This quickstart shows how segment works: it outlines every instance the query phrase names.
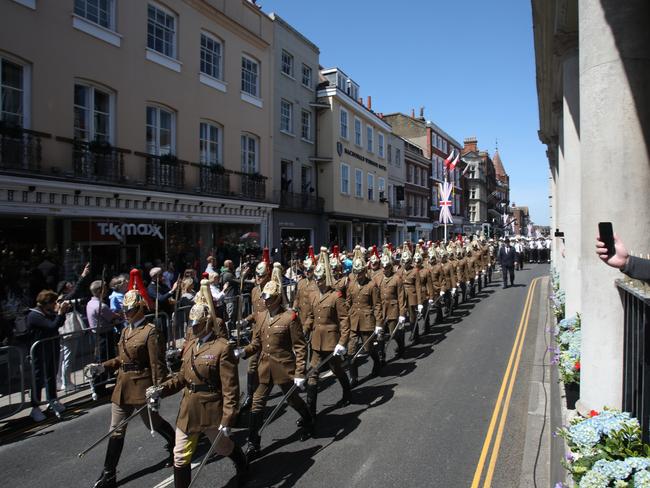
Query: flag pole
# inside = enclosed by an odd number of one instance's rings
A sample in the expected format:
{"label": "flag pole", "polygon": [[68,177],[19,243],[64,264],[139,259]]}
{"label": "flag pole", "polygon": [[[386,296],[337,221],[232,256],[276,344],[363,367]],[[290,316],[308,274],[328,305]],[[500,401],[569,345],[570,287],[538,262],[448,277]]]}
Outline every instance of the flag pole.
{"label": "flag pole", "polygon": [[[447,220],[445,218],[444,221],[444,238],[445,246],[448,240],[447,224]],[[444,179],[445,187],[448,182],[448,169],[447,165],[445,165],[444,170]]]}

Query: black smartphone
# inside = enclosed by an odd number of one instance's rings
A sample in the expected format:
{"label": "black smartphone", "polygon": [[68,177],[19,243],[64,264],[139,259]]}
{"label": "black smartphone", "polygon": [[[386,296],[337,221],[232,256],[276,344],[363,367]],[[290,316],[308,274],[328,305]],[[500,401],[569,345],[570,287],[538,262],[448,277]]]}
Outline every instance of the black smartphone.
{"label": "black smartphone", "polygon": [[606,246],[608,256],[613,256],[615,253],[615,245],[614,238],[613,227],[611,222],[599,222],[598,225],[600,240],[605,243],[605,248]]}

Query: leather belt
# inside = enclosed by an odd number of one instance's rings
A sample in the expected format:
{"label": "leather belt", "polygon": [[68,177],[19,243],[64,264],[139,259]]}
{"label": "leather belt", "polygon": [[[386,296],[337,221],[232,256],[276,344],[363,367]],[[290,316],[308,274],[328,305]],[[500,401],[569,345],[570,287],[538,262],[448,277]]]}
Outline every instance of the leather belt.
{"label": "leather belt", "polygon": [[142,371],[147,368],[143,368],[137,363],[124,363],[121,365],[121,369],[125,372],[138,372]]}
{"label": "leather belt", "polygon": [[186,387],[189,391],[193,393],[202,392],[207,392],[214,393],[218,392],[218,388],[205,384],[192,384],[194,383],[186,385]]}

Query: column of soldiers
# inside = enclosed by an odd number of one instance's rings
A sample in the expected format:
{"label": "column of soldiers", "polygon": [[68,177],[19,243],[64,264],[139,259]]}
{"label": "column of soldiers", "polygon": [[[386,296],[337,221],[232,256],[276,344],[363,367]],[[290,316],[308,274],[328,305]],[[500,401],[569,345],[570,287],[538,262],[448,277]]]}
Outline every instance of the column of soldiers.
{"label": "column of soldiers", "polygon": [[[473,297],[490,282],[495,264],[496,242],[482,238],[459,239],[446,243],[404,243],[402,247],[383,246],[380,254],[375,246],[367,250],[357,246],[351,256],[346,256],[335,246],[330,253],[324,246],[317,257],[311,248],[301,266],[302,278],[283,286],[283,270],[280,263],[271,264],[267,252],[255,271],[255,286],[251,293],[252,313],[239,321],[237,334],[233,334],[215,312],[208,281],[204,279],[189,315],[187,340],[183,347],[180,371],[166,371],[163,351],[155,327],[144,319],[149,297],[135,278],[124,301],[128,326],[122,333],[118,357],[101,364],[87,365],[89,376],[100,374],[106,369],[118,371],[116,388],[112,400],[111,432],[104,469],[94,488],[111,488],[117,486],[116,467],[124,440],[126,424],[120,423],[139,410],[148,427],[158,431],[168,443],[169,455],[168,463],[174,467],[174,480],[176,488],[187,488],[191,480],[191,460],[201,434],[207,436],[217,454],[230,458],[236,467],[238,482],[244,482],[250,464],[260,453],[263,429],[272,418],[263,418],[267,399],[275,384],[283,391],[283,400],[298,413],[299,440],[303,441],[312,436],[317,428],[319,379],[326,368],[338,379],[342,394],[335,408],[345,407],[352,401],[352,389],[359,384],[359,358],[363,352],[373,361],[370,377],[379,375],[386,364],[388,344],[395,342],[394,358],[404,358],[407,342],[415,344],[459,304]],[[182,395],[175,430],[158,414],[160,400],[182,390]],[[249,410],[247,445],[243,451],[230,437],[241,410]],[[246,398],[240,402],[238,362],[248,358]],[[249,341],[241,331],[241,327],[249,330]]]}

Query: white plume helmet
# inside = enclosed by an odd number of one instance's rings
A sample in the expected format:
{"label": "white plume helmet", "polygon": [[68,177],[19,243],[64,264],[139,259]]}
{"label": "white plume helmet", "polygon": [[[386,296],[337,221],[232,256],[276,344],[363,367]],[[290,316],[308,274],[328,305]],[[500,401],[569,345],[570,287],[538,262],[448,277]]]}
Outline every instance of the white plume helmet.
{"label": "white plume helmet", "polygon": [[329,260],[329,256],[328,251],[326,247],[321,247],[317,265],[314,270],[314,275],[316,279],[320,281],[324,277],[327,286],[333,286],[334,280],[332,274],[331,266]]}
{"label": "white plume helmet", "polygon": [[357,245],[354,250],[352,262],[352,269],[354,273],[360,273],[366,269],[366,264],[361,247]]}

